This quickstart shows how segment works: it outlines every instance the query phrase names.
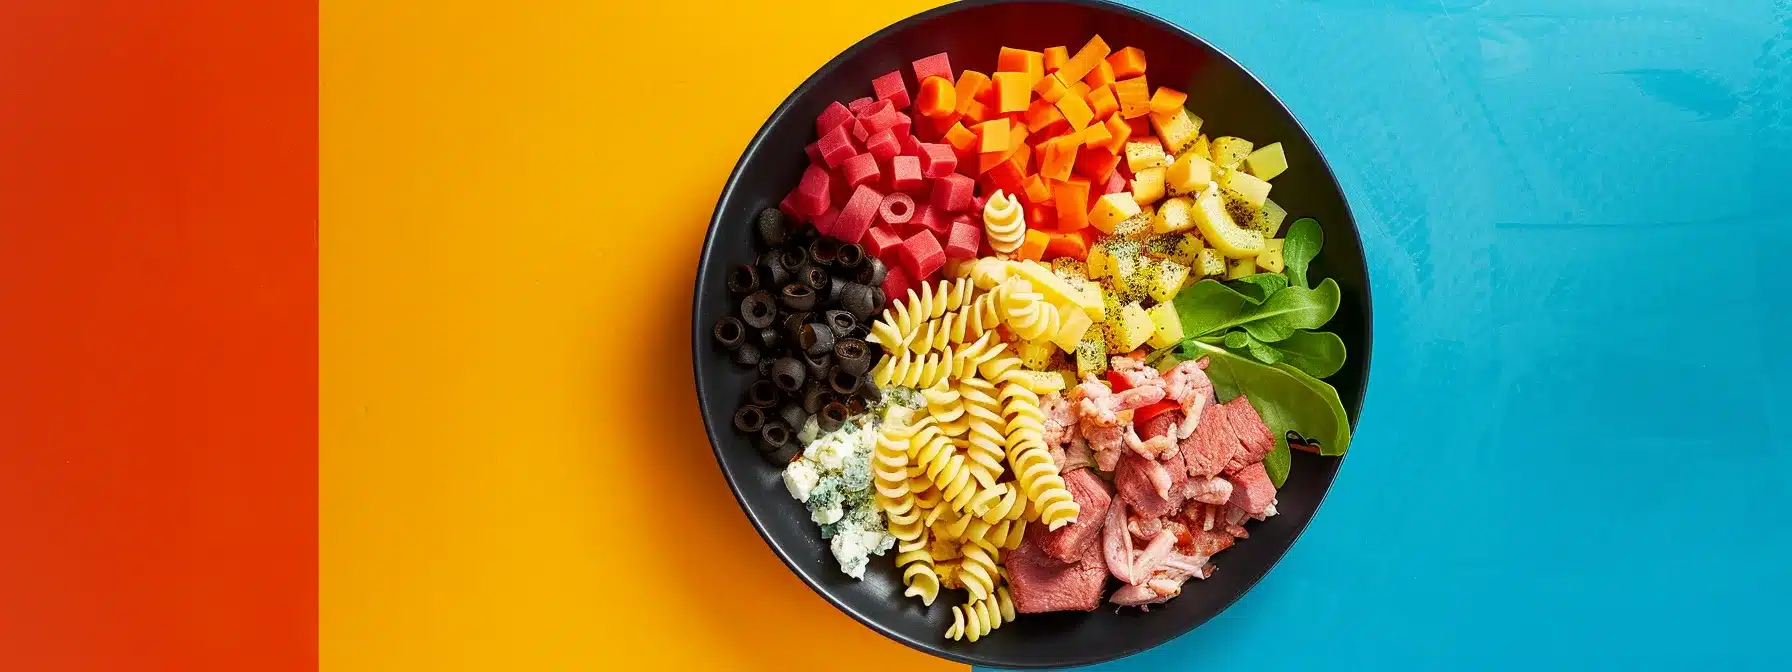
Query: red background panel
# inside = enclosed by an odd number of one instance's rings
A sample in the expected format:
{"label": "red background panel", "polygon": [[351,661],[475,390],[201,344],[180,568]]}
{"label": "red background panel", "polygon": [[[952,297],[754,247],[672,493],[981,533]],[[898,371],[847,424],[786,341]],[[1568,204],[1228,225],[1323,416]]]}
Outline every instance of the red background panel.
{"label": "red background panel", "polygon": [[26,670],[296,670],[316,667],[317,10],[313,2],[189,0],[177,2],[9,2],[0,5],[0,539],[0,668]]}

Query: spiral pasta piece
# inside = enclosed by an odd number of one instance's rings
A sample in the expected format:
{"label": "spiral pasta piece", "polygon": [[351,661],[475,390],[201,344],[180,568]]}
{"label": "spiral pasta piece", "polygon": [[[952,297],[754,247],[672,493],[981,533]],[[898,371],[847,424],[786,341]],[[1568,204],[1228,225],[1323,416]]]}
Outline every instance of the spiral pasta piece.
{"label": "spiral pasta piece", "polygon": [[1011,483],[1002,483],[980,491],[971,504],[970,511],[985,522],[992,524],[1004,521],[1020,520],[1024,514],[1026,506],[1026,498]]}
{"label": "spiral pasta piece", "polygon": [[959,569],[959,578],[973,599],[981,600],[986,598],[994,592],[998,578],[999,549],[982,539],[968,539],[960,546],[962,558]]}
{"label": "spiral pasta piece", "polygon": [[882,388],[892,385],[916,388],[932,387],[945,377],[949,368],[940,353],[929,353],[923,356],[908,352],[899,354],[886,354],[872,375],[873,382]]}
{"label": "spiral pasta piece", "polygon": [[[1025,369],[1012,369],[1002,374],[996,382],[1002,384],[1015,384],[1037,395],[1044,395],[1061,391],[1066,387],[1063,377],[1055,372],[1030,371]],[[952,366],[957,367],[957,362],[953,362]]]}
{"label": "spiral pasta piece", "polygon": [[964,511],[979,489],[970,468],[949,437],[929,419],[923,419],[917,426],[916,434],[910,439],[908,454],[910,463],[922,466],[927,476],[939,490],[943,498],[954,511]]}
{"label": "spiral pasta piece", "polygon": [[976,339],[993,330],[1002,323],[1001,302],[1003,295],[1000,285],[994,290],[978,295],[942,320],[947,328],[947,340],[953,343],[963,343]]}
{"label": "spiral pasta piece", "polygon": [[1003,321],[1021,339],[1036,340],[1056,334],[1062,327],[1061,318],[1056,306],[1046,300],[1043,294],[1033,291],[1031,284],[1022,279],[1012,279],[1005,285],[1010,290],[1002,294],[1001,315]]}
{"label": "spiral pasta piece", "polygon": [[1005,428],[1005,446],[1010,465],[1023,492],[1037,508],[1039,518],[1051,531],[1075,521],[1080,509],[1068,490],[1056,464],[1051,458],[1043,438],[1043,414],[1036,395],[1013,383],[1003,386],[1000,397],[1003,401],[1003,414],[1007,421]]}
{"label": "spiral pasta piece", "polygon": [[967,413],[967,405],[961,402],[961,395],[955,388],[948,384],[949,375],[940,379],[934,386],[921,390],[928,414],[948,437],[961,437],[967,433],[973,420]]}
{"label": "spiral pasta piece", "polygon": [[1010,593],[1006,586],[1001,586],[993,596],[979,600],[974,599],[963,605],[954,605],[953,610],[953,625],[947,629],[945,636],[955,641],[967,640],[973,643],[986,636],[1006,623],[1013,621],[1016,614]]}
{"label": "spiral pasta piece", "polygon": [[940,587],[940,580],[935,568],[929,540],[924,535],[920,539],[899,541],[894,564],[903,571],[903,581],[906,587],[904,595],[910,597],[919,597],[924,605],[930,606],[936,600]]}
{"label": "spiral pasta piece", "polygon": [[920,537],[924,531],[921,521],[922,511],[911,491],[907,465],[907,444],[913,430],[899,420],[894,419],[883,425],[875,442],[871,463],[876,503],[885,515],[889,532],[899,540],[910,541]]}
{"label": "spiral pasta piece", "polygon": [[1005,470],[1003,463],[1006,438],[1002,430],[1006,422],[1001,412],[999,400],[990,394],[986,381],[960,381],[959,392],[960,407],[968,430],[965,438],[966,454],[973,476],[984,489],[996,487],[996,480]]}
{"label": "spiral pasta piece", "polygon": [[979,367],[987,361],[1002,356],[1008,346],[996,338],[994,332],[986,332],[974,342],[952,350],[952,358],[948,364],[951,377],[958,379],[970,379],[977,376]]}
{"label": "spiral pasta piece", "polygon": [[978,366],[979,373],[985,380],[999,380],[1006,373],[1022,368],[1022,363],[1019,357],[1008,354],[1004,351],[1000,356],[987,360]]}

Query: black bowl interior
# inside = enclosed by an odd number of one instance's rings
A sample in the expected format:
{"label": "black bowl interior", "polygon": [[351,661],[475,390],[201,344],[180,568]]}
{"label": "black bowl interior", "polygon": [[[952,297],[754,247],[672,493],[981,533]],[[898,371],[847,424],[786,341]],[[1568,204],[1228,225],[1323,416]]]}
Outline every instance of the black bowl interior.
{"label": "black bowl interior", "polygon": [[961,662],[1004,667],[1066,666],[1091,663],[1135,653],[1183,634],[1220,612],[1249,589],[1285,553],[1313,515],[1341,462],[1296,451],[1292,474],[1279,495],[1279,516],[1251,526],[1251,537],[1216,557],[1218,569],[1210,580],[1190,582],[1181,596],[1147,614],[1136,610],[1026,615],[975,644],[950,642],[942,636],[961,591],[947,591],[930,609],[904,596],[890,554],[874,559],[863,582],[842,575],[804,508],[785,493],[777,470],[763,461],[746,438],[732,431],[730,416],[742,401],[747,378],[711,340],[710,326],[733,308],[723,280],[726,269],[756,256],[750,220],[761,208],[772,207],[793,187],[807,161],[802,148],[814,139],[814,119],[830,102],[871,95],[870,80],[891,70],[902,69],[913,92],[911,60],[942,51],[950,52],[953,66],[991,72],[1000,46],[1035,49],[1064,44],[1074,51],[1097,32],[1113,47],[1136,46],[1147,51],[1149,81],[1188,91],[1190,109],[1204,119],[1208,135],[1234,135],[1262,143],[1281,141],[1291,168],[1276,180],[1272,196],[1296,217],[1314,217],[1322,223],[1327,239],[1313,272],[1336,280],[1344,290],[1341,310],[1328,328],[1340,335],[1352,353],[1345,368],[1332,378],[1354,425],[1361,405],[1370,352],[1370,311],[1367,274],[1355,226],[1341,190],[1309,137],[1274,96],[1238,64],[1187,31],[1135,10],[1101,2],[957,3],[907,19],[861,41],[814,74],[777,109],[747,149],[723,191],[703,250],[694,290],[693,355],[698,397],[716,455],[742,506],[774,551],[818,593],[858,620],[905,644]]}

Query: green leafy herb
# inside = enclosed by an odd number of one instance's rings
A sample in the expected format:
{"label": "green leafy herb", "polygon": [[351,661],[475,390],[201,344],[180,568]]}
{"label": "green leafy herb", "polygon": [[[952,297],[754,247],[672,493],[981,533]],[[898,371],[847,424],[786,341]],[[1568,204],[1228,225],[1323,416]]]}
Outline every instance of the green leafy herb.
{"label": "green leafy herb", "polygon": [[1323,232],[1318,222],[1310,218],[1301,218],[1291,224],[1285,237],[1283,245],[1284,272],[1292,286],[1304,288],[1309,287],[1307,272],[1311,260],[1315,258],[1323,244]]}
{"label": "green leafy herb", "polygon": [[1235,352],[1247,354],[1266,364],[1274,364],[1283,360],[1283,353],[1274,346],[1262,342],[1253,337],[1248,332],[1240,331],[1227,332],[1222,340],[1226,348]]}
{"label": "green leafy herb", "polygon": [[1275,293],[1289,286],[1289,281],[1287,276],[1277,273],[1258,273],[1235,280],[1228,284],[1245,295],[1255,303],[1261,303]]}
{"label": "green leafy herb", "polygon": [[1185,336],[1203,336],[1235,327],[1241,327],[1262,342],[1273,342],[1285,339],[1300,329],[1310,329],[1322,326],[1335,314],[1340,298],[1340,290],[1334,281],[1327,279],[1316,290],[1294,285],[1275,293],[1259,305],[1235,289],[1213,280],[1203,280],[1182,291],[1174,301],[1181,319]]}
{"label": "green leafy herb", "polygon": [[1277,452],[1288,451],[1287,434],[1291,429],[1309,441],[1318,443],[1324,455],[1341,455],[1348,449],[1350,438],[1349,420],[1334,388],[1286,364],[1269,365],[1216,346],[1193,340],[1177,350],[1179,359],[1209,358],[1208,374],[1222,400],[1244,395],[1252,403],[1274,435]]}
{"label": "green leafy herb", "polygon": [[1208,278],[1182,290],[1173,300],[1181,320],[1185,337],[1198,337],[1222,330],[1235,323],[1236,318],[1247,306],[1254,305],[1249,297],[1226,285]]}
{"label": "green leafy herb", "polygon": [[1322,379],[1331,376],[1341,369],[1346,360],[1346,348],[1341,338],[1332,332],[1303,331],[1296,332],[1288,338],[1273,344],[1263,344],[1279,354],[1279,363],[1293,367],[1314,378]]}

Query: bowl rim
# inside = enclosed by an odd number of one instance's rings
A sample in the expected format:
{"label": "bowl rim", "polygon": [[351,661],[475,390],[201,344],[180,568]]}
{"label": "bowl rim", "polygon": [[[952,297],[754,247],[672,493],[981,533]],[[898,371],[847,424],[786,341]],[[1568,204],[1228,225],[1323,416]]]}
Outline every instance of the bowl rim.
{"label": "bowl rim", "polygon": [[[701,248],[692,295],[692,375],[697,391],[697,402],[711,450],[735,500],[766,546],[810,589],[830,605],[875,632],[918,651],[958,663],[1006,669],[1040,669],[1087,666],[1116,660],[1141,653],[1191,633],[1214,617],[1190,622],[1181,632],[1155,644],[1116,652],[1066,657],[1053,663],[1017,664],[945,649],[936,641],[921,641],[891,630],[831,596],[779,545],[768,536],[766,526],[743,499],[737,475],[723,458],[720,438],[710,419],[710,408],[702,393],[704,385],[696,365],[708,344],[708,330],[704,330],[699,313],[704,271],[710,263],[724,204],[741,179],[747,158],[757,152],[771,129],[787,115],[799,96],[837,66],[880,43],[886,37],[919,22],[984,6],[1022,2],[1090,7],[1144,21],[1188,41],[1206,47],[1263,89],[1320,157],[1320,167],[1343,201],[1348,227],[1361,251],[1362,237],[1349,199],[1324,153],[1305,126],[1270,87],[1228,53],[1188,29],[1153,13],[1107,0],[961,0],[905,17],[855,42],[811,73],[774,109],[743,150],[718,196]],[[1364,258],[1365,274],[1363,293],[1364,349],[1357,401],[1349,411],[1352,434],[1356,433],[1367,392],[1373,353],[1372,281]],[[1277,551],[1264,571],[1223,604],[1214,616],[1224,612],[1257,586],[1284,559],[1314,519],[1338,479],[1334,471],[1314,505],[1314,513],[1297,527],[1287,546]],[[1338,456],[1337,471],[1341,471],[1347,454]]]}

